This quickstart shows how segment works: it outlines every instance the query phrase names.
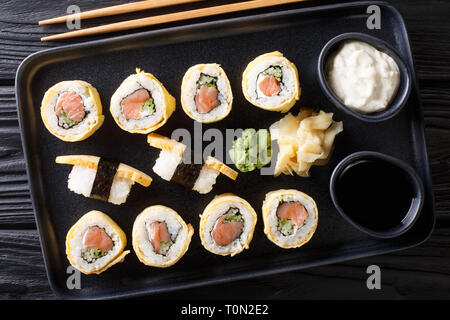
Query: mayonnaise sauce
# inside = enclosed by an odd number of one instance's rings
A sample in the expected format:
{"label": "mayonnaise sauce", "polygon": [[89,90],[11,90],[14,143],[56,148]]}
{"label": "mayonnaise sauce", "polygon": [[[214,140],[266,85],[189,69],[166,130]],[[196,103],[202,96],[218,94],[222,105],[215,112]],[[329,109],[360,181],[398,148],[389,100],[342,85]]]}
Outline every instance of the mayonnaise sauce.
{"label": "mayonnaise sauce", "polygon": [[328,83],[331,88],[339,99],[348,107],[360,113],[371,113],[381,111],[387,108],[397,91],[400,83],[400,76],[399,69],[395,61],[388,55],[378,50],[372,46],[364,42],[354,40],[350,40],[345,42],[335,54],[328,60]]}

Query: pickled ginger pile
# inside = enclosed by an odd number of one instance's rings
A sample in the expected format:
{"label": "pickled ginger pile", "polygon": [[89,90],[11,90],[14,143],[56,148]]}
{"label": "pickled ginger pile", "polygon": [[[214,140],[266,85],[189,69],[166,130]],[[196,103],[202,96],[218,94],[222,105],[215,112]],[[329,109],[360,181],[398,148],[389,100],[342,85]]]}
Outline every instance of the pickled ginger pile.
{"label": "pickled ginger pile", "polygon": [[274,176],[278,176],[282,173],[288,175],[293,175],[294,172],[301,177],[309,177],[309,169],[314,165],[325,165],[328,161],[336,135],[343,131],[343,126],[342,122],[337,122],[333,120],[333,113],[327,113],[323,111],[315,112],[311,109],[302,109],[296,117],[290,113],[270,126],[270,132],[273,140],[277,140],[279,150],[275,167]]}

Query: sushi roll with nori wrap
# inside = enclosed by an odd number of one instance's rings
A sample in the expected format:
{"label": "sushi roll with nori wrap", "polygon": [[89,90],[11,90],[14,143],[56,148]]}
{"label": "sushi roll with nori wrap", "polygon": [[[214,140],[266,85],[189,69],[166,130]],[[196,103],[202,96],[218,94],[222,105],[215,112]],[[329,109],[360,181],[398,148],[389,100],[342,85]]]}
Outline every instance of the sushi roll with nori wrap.
{"label": "sushi roll with nori wrap", "polygon": [[213,157],[209,156],[204,164],[189,164],[184,162],[182,158],[186,146],[183,144],[174,140],[154,133],[148,134],[148,144],[161,150],[159,157],[156,161],[153,170],[158,175],[165,180],[177,183],[189,189],[194,190],[202,194],[210,192],[220,172],[234,181],[237,177],[238,173]]}
{"label": "sushi roll with nori wrap", "polygon": [[264,224],[264,231],[268,239],[281,248],[294,248],[302,246],[310,240],[316,229],[318,221],[318,211],[316,203],[311,197],[300,191],[291,189],[287,190],[281,190],[268,192],[263,203],[262,212]]}
{"label": "sushi roll with nori wrap", "polygon": [[225,256],[228,255],[233,256],[248,248],[253,236],[254,229],[257,221],[257,215],[255,211],[247,201],[231,193],[227,193],[215,197],[207,206],[202,213],[200,223],[200,236],[202,245],[209,251],[216,254]]}
{"label": "sushi roll with nori wrap", "polygon": [[216,122],[223,119],[231,112],[233,97],[230,83],[224,71],[219,64],[209,63],[211,64],[199,64],[191,67],[185,74],[182,81],[181,92],[181,100],[182,108],[189,117],[197,121],[204,123]]}
{"label": "sushi roll with nori wrap", "polygon": [[105,201],[118,205],[125,202],[132,186],[136,182],[145,187],[149,186],[152,180],[150,176],[132,167],[117,161],[88,155],[70,155],[66,156],[58,156],[55,161],[57,163],[74,165],[68,179],[68,188],[75,193],[84,195],[85,197],[89,197]]}
{"label": "sushi roll with nori wrap", "polygon": [[177,262],[187,251],[194,231],[193,227],[189,224],[186,224],[182,218],[173,209],[160,205],[155,205],[147,208],[138,215],[133,225],[132,236],[133,248],[139,260],[146,265],[163,268],[171,266]]}
{"label": "sushi roll with nori wrap", "polygon": [[104,118],[101,101],[97,90],[90,84],[84,81],[78,80],[72,81],[63,81],[56,84],[47,90],[43,98],[41,106],[41,116],[45,126],[49,132],[61,140],[69,142],[81,141],[89,137],[103,124]]}
{"label": "sushi roll with nori wrap", "polygon": [[166,89],[160,81],[156,77],[149,73],[136,69],[136,74],[131,75],[125,79],[115,92],[111,98],[110,111],[115,121],[123,130],[134,133],[146,134],[155,130],[164,125],[174,111],[176,103],[175,99]]}
{"label": "sushi roll with nori wrap", "polygon": [[242,88],[245,98],[252,104],[260,108],[271,111],[278,111],[284,113],[290,110],[297,100],[299,100],[301,91],[298,76],[298,70],[294,64],[284,57],[282,53],[277,51],[265,54],[259,56],[250,62],[243,73]]}
{"label": "sushi roll with nori wrap", "polygon": [[119,226],[107,215],[99,211],[93,210],[82,216],[70,229],[66,237],[66,254],[70,264],[84,274],[99,274],[115,264],[123,261],[125,257],[130,251],[123,251],[127,243],[125,234]]}

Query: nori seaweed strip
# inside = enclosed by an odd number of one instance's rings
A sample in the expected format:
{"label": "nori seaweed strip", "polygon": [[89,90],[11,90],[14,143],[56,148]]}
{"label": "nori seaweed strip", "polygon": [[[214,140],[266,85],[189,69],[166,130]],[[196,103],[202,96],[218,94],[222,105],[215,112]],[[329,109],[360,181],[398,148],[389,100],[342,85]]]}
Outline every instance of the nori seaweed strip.
{"label": "nori seaweed strip", "polygon": [[192,190],[203,166],[204,165],[198,164],[185,164],[182,160],[177,167],[171,179],[171,182],[174,182],[184,186],[187,188]]}
{"label": "nori seaweed strip", "polygon": [[92,189],[90,197],[93,198],[105,201],[108,201],[112,184],[120,162],[113,160],[100,158],[98,163],[98,167]]}

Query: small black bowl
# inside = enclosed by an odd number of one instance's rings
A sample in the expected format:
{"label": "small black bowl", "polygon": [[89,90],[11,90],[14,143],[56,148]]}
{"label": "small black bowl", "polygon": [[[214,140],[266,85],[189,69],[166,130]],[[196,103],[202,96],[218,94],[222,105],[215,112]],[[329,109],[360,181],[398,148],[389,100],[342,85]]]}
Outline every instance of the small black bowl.
{"label": "small black bowl", "polygon": [[[362,151],[351,154],[345,158],[335,167],[330,180],[329,188],[332,201],[337,210],[342,217],[352,225],[361,231],[378,238],[392,238],[401,235],[411,228],[419,216],[424,200],[424,189],[422,181],[415,171],[407,164],[401,160],[381,153],[369,151]],[[412,197],[409,209],[399,223],[394,226],[391,226],[385,229],[378,229],[370,228],[361,224],[344,211],[344,210],[339,202],[339,198],[337,194],[338,181],[348,168],[355,166],[368,160],[371,161],[383,161],[392,167],[393,169],[402,171],[412,190]],[[365,215],[365,212],[360,213]],[[371,205],[369,202],[367,205]]]}
{"label": "small black bowl", "polygon": [[[402,108],[405,105],[411,90],[411,74],[409,69],[396,52],[385,42],[377,38],[361,33],[346,33],[337,36],[330,40],[323,48],[320,53],[317,65],[320,85],[325,94],[336,106],[336,107],[360,120],[368,122],[377,122],[386,120],[395,116]],[[390,56],[397,63],[400,73],[400,84],[396,95],[392,100],[387,108],[383,111],[365,114],[353,110],[346,106],[334,93],[328,84],[326,71],[328,58],[332,54],[338,50],[342,42],[347,40],[356,40],[368,43],[380,51]]]}

